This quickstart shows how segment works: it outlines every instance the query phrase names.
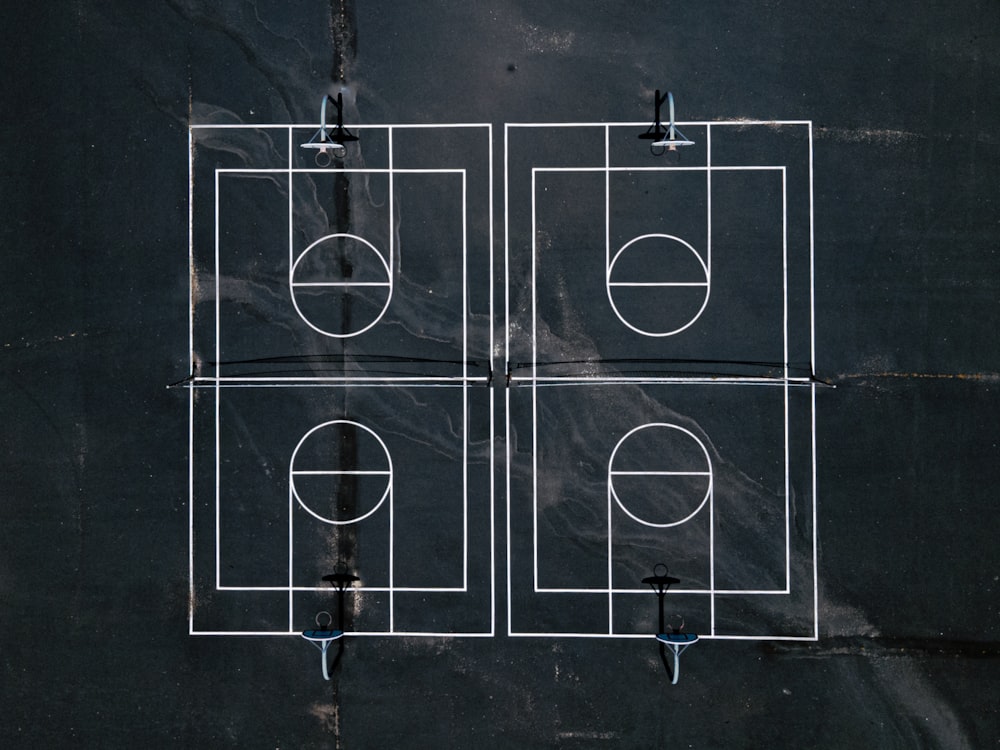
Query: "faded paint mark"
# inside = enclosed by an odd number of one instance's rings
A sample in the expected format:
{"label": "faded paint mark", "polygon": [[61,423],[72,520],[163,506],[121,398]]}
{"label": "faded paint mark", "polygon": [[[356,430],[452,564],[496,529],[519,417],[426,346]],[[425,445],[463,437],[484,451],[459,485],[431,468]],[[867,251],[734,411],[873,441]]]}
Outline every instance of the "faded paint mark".
{"label": "faded paint mark", "polygon": [[532,24],[523,24],[518,26],[517,30],[524,40],[528,52],[535,53],[566,52],[570,50],[575,40],[575,32],[570,31],[562,32],[546,30]]}
{"label": "faded paint mark", "polygon": [[336,747],[340,748],[340,722],[339,705],[335,703],[328,704],[322,703],[314,703],[309,710],[310,714],[317,718],[320,722],[323,729],[334,734],[336,741]]}
{"label": "faded paint mark", "polygon": [[[270,61],[254,41],[241,35],[233,26],[230,19],[221,15],[216,15],[212,9],[201,12],[186,7],[177,0],[167,0],[167,5],[180,17],[190,24],[202,27],[207,30],[215,31],[227,37],[238,49],[251,67],[259,72],[270,83],[270,88],[281,101],[287,113],[295,110],[285,87],[285,75],[271,66]],[[145,87],[142,81],[136,81],[140,88]]]}
{"label": "faded paint mark", "polygon": [[333,51],[333,63],[331,71],[331,79],[335,82],[343,82],[347,80],[349,67],[356,56],[357,50],[357,34],[354,13],[353,3],[348,0],[331,0],[330,34]]}
{"label": "faded paint mark", "polygon": [[813,133],[817,139],[825,138],[850,143],[865,143],[885,145],[897,145],[910,142],[926,140],[927,136],[923,134],[901,130],[869,128],[844,128],[816,126]]}
{"label": "faded paint mark", "polygon": [[72,332],[67,334],[55,335],[48,338],[30,341],[24,340],[18,343],[10,342],[4,342],[3,349],[30,349],[45,345],[67,341],[74,339],[78,337],[83,338],[87,337],[89,334],[85,332]]}
{"label": "faded paint mark", "polygon": [[931,656],[935,657],[995,659],[1000,657],[1000,643],[927,638],[894,638],[879,636],[846,636],[842,637],[826,637],[819,643],[772,642],[762,646],[766,652],[806,658],[823,658],[833,656],[858,656],[871,658]]}

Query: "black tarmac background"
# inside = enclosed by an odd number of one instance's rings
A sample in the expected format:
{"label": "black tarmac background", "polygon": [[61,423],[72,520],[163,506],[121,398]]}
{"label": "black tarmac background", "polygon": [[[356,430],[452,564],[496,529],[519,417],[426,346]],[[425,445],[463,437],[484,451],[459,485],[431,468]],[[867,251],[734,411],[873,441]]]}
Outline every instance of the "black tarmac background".
{"label": "black tarmac background", "polygon": [[[0,526],[3,666],[0,735],[6,747],[463,747],[572,748],[611,747],[982,748],[997,744],[998,652],[997,438],[998,321],[998,5],[987,1],[853,4],[500,2],[196,2],[169,2],[19,4],[3,10],[2,222],[3,304],[0,413],[5,421]],[[187,375],[187,127],[190,115],[225,108],[250,123],[309,121],[334,69],[357,93],[346,119],[367,122],[554,122],[644,119],[655,87],[676,91],[686,119],[810,119],[814,121],[818,370],[838,388],[821,391],[818,416],[821,640],[815,645],[704,643],[687,654],[681,684],[671,687],[646,642],[372,640],[352,643],[334,684],[321,682],[311,653],[299,640],[190,638],[187,634],[187,411],[184,393],[164,388]]]}

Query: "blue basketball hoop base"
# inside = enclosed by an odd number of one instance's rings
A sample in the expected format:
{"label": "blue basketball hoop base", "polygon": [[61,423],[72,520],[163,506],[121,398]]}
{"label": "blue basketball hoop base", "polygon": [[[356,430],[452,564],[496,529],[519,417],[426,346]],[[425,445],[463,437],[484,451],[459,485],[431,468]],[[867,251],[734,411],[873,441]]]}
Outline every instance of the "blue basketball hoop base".
{"label": "blue basketball hoop base", "polygon": [[655,636],[657,641],[663,646],[670,649],[673,653],[673,667],[671,677],[671,684],[677,684],[679,676],[679,663],[680,655],[689,647],[700,640],[697,634],[690,633],[673,632],[671,633],[660,633]]}
{"label": "blue basketball hoop base", "polygon": [[302,631],[301,636],[315,645],[321,652],[322,673],[325,680],[330,681],[331,666],[328,661],[327,654],[330,644],[334,641],[340,641],[338,652],[332,664],[332,669],[335,670],[344,652],[343,632],[344,614],[344,594],[348,587],[361,579],[348,571],[347,566],[343,561],[337,561],[336,572],[323,576],[323,580],[335,587],[337,595],[338,613],[338,629],[332,629],[334,618],[328,611],[320,611],[315,618],[317,629]]}
{"label": "blue basketball hoop base", "polygon": [[328,668],[327,652],[331,643],[343,637],[344,633],[340,630],[308,630],[301,633],[303,638],[313,643],[321,652],[322,671],[325,681],[330,679]]}

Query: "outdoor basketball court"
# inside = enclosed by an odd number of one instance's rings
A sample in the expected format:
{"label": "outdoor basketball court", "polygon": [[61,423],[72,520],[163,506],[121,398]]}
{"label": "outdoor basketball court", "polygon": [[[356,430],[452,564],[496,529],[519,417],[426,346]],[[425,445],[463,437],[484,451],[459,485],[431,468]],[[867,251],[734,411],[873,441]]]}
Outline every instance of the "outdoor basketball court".
{"label": "outdoor basketball court", "polygon": [[351,635],[649,637],[656,629],[656,601],[640,580],[662,562],[681,580],[666,601],[701,638],[816,639],[818,632],[817,596],[811,122],[678,122],[695,145],[656,157],[637,136],[649,123],[508,123],[497,140],[490,124],[356,126],[365,149],[328,162],[301,148],[316,126],[195,124],[191,132],[191,388],[190,559],[193,635],[294,635],[313,627],[316,612],[330,609],[334,594],[321,578],[346,561],[361,579],[347,591]]}
{"label": "outdoor basketball court", "polygon": [[655,610],[642,577],[662,562],[683,582],[669,594],[670,607],[683,613],[688,628],[710,638],[815,639],[818,629],[816,601],[812,265],[811,124],[807,122],[683,123],[685,135],[696,143],[673,160],[653,156],[636,137],[645,123],[509,124],[505,134],[506,265],[508,270],[508,367],[515,387],[508,392],[508,577],[512,635],[645,637],[654,630]]}
{"label": "outdoor basketball court", "polygon": [[[316,611],[330,609],[331,589],[321,578],[347,559],[363,579],[349,594],[352,625],[348,634],[491,635],[494,631],[493,391],[488,388],[492,332],[491,126],[370,126],[359,129],[365,144],[365,164],[340,170],[299,147],[316,127],[192,127],[192,353],[197,375],[191,395],[191,574],[195,599],[190,632],[226,635],[296,633],[312,626]],[[351,232],[337,231],[338,223],[350,223]]]}

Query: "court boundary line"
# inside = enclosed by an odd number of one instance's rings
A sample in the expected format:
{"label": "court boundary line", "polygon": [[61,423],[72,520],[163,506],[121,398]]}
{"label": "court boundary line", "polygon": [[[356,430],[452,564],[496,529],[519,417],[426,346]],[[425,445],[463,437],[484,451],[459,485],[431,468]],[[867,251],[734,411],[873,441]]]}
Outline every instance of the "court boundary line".
{"label": "court boundary line", "polygon": [[[813,160],[813,124],[811,120],[736,120],[732,121],[690,121],[677,123],[683,126],[705,126],[709,145],[712,127],[783,126],[808,126],[808,161],[809,283],[809,323],[810,377],[790,377],[787,351],[785,357],[783,378],[751,377],[713,378],[685,378],[679,377],[649,378],[595,378],[540,376],[533,372],[531,377],[515,376],[511,373],[510,352],[510,296],[509,292],[510,246],[509,173],[509,128],[597,127],[646,127],[649,122],[537,123],[504,123],[504,221],[503,261],[505,285],[503,323],[505,327],[503,345],[504,368],[509,383],[528,383],[533,388],[570,385],[601,385],[683,383],[688,384],[709,383],[723,385],[762,385],[768,387],[783,385],[787,402],[789,388],[809,386],[811,394],[810,420],[811,424],[810,467],[812,494],[811,502],[812,508],[811,524],[812,532],[813,632],[812,636],[710,634],[701,637],[722,640],[814,641],[819,639],[818,554],[818,502],[816,409],[815,271],[814,169]],[[232,377],[191,377],[192,387],[189,394],[189,570],[189,593],[191,598],[188,615],[189,635],[278,636],[298,635],[298,631],[259,631],[195,630],[194,527],[194,500],[195,468],[194,457],[195,435],[194,427],[196,387],[211,387],[215,396],[216,426],[218,421],[220,390],[232,387],[346,387],[350,386],[379,387],[400,384],[400,379],[359,380],[328,378],[319,378],[305,382],[301,379],[291,379],[269,386],[262,381],[267,379]],[[490,528],[490,565],[491,621],[490,632],[445,632],[429,631],[388,633],[381,631],[348,633],[345,635],[372,636],[420,636],[449,638],[456,637],[494,637],[496,633],[497,602],[496,593],[496,543],[497,525],[495,440],[497,436],[495,422],[495,394],[490,387],[489,401],[490,443],[490,499],[489,506]],[[466,123],[426,124],[414,123],[395,125],[350,125],[360,130],[384,128],[407,129],[486,128],[489,136],[488,180],[489,188],[488,208],[489,212],[489,300],[490,319],[489,334],[491,363],[499,354],[494,337],[497,320],[494,308],[494,208],[493,125],[489,123]],[[511,497],[511,434],[510,388],[506,388],[504,418],[506,491],[507,569],[507,635],[512,637],[569,638],[649,638],[644,634],[590,634],[526,632],[516,632],[512,630],[510,561],[511,557],[511,530],[510,519]],[[189,187],[188,191],[189,209],[189,271],[193,280],[195,271],[194,256],[194,167],[195,155],[194,134],[196,130],[229,129],[246,129],[250,130],[287,129],[289,141],[289,165],[292,158],[292,138],[295,130],[317,127],[313,125],[287,124],[216,123],[189,124]],[[468,357],[464,356],[462,377],[423,378],[416,376],[405,381],[409,387],[463,387],[463,420],[468,421],[468,388],[478,384],[490,382],[491,376],[468,376]],[[193,284],[189,289],[189,365],[193,374],[195,365],[194,349],[195,325]],[[463,482],[467,487],[468,457],[468,439],[463,441]],[[763,595],[783,593],[769,590],[753,591],[732,590],[733,594],[753,593]],[[712,167],[674,168],[680,171],[706,169],[710,183]],[[334,172],[337,168],[293,170],[297,172]],[[463,212],[463,245],[467,239],[467,212]],[[632,593],[648,595],[646,590],[613,590],[612,593]],[[218,272],[216,272],[216,317],[218,317]],[[301,590],[328,591],[328,589],[307,587]],[[725,596],[731,592],[727,590],[718,590],[714,593]],[[215,439],[217,456],[219,435],[216,429]],[[463,314],[463,328],[468,324],[467,314]],[[785,412],[787,449],[787,430],[788,411],[786,407]],[[218,222],[216,222],[216,247],[218,247]],[[218,475],[216,475],[216,500],[218,500]],[[579,168],[568,168],[564,171],[584,171]],[[463,334],[463,352],[468,337]],[[675,593],[697,593],[678,589]],[[665,168],[649,168],[649,170],[665,171]],[[782,238],[787,247],[787,231]],[[292,170],[278,169],[275,172],[292,172]],[[616,169],[615,171],[635,170],[635,168]],[[463,265],[468,256],[463,253]],[[786,505],[790,501],[786,490]],[[788,472],[788,464],[786,460],[786,477]],[[270,590],[255,588],[245,590]],[[277,587],[281,592],[286,587]],[[557,167],[548,171],[559,171]],[[246,170],[256,172],[267,170]],[[216,189],[216,203],[219,197]],[[467,291],[468,283],[463,287]],[[226,586],[222,590],[231,590]]]}
{"label": "court boundary line", "polygon": [[[189,418],[189,593],[188,630],[190,635],[298,635],[293,627],[295,591],[330,591],[326,588],[294,586],[294,566],[289,562],[289,586],[222,586],[219,535],[221,480],[219,463],[221,399],[223,389],[233,387],[270,388],[309,387],[386,387],[390,386],[462,388],[462,554],[462,587],[395,587],[392,582],[394,549],[390,549],[390,586],[357,588],[358,593],[413,593],[469,593],[469,460],[470,442],[469,387],[489,382],[492,376],[469,376],[469,325],[470,303],[468,267],[469,259],[469,169],[484,170],[489,222],[485,235],[488,271],[488,305],[490,321],[494,321],[494,202],[493,125],[489,123],[366,125],[357,128],[388,131],[388,168],[295,168],[294,131],[314,127],[309,125],[190,124],[189,129],[188,241],[189,245],[189,365],[190,369]],[[220,224],[219,215],[220,174],[288,174],[288,251],[293,252],[294,230],[294,174],[329,172],[387,174],[389,178],[389,243],[394,244],[393,218],[394,174],[461,174],[462,342],[461,376],[355,377],[351,376],[278,378],[237,376],[195,376],[195,247],[194,218],[195,196],[195,132],[200,129],[211,130],[240,129],[285,131],[288,141],[286,168],[218,168],[214,170],[215,345],[216,367],[225,364],[221,362]],[[195,388],[208,386],[214,395],[215,513],[215,591],[288,591],[289,631],[199,630],[195,627],[196,594],[195,581]],[[392,163],[393,129],[465,129],[482,129],[486,138],[485,171],[480,164],[463,168],[394,168]],[[457,637],[492,637],[496,634],[495,465],[494,393],[489,393],[490,464],[488,518],[490,539],[489,562],[489,629],[485,631],[396,630],[392,603],[389,604],[390,631],[356,631],[347,635]],[[293,555],[293,514],[289,512],[289,561]],[[492,323],[488,331],[489,358],[494,356],[494,332]],[[394,269],[394,247],[390,247],[390,269]]]}
{"label": "court boundary line", "polygon": [[[674,383],[747,384],[783,387],[783,415],[785,495],[785,590],[760,590],[760,594],[791,595],[790,448],[790,389],[799,386],[809,386],[811,391],[809,410],[811,452],[808,469],[812,493],[812,514],[811,518],[813,598],[812,614],[813,632],[811,636],[753,635],[716,635],[714,594],[727,595],[714,589],[714,558],[711,570],[711,635],[706,637],[748,640],[817,640],[819,631],[818,580],[818,544],[815,376],[815,278],[813,136],[811,120],[739,120],[735,121],[692,121],[677,124],[706,127],[706,165],[696,167],[611,167],[610,162],[610,128],[615,127],[643,127],[647,122],[504,123],[504,274],[506,287],[504,314],[504,362],[509,382],[525,383],[531,389],[532,447],[532,534],[533,556],[537,556],[537,388],[546,386],[652,384]],[[681,376],[656,377],[574,376],[538,376],[536,296],[537,278],[535,265],[537,172],[605,172],[606,196],[611,171],[706,171],[707,185],[708,243],[711,237],[711,175],[713,171],[763,170],[769,168],[781,171],[782,314],[782,377],[685,378]],[[809,318],[809,377],[791,376],[789,357],[788,218],[787,165],[755,166],[713,166],[711,159],[711,131],[716,126],[742,127],[755,125],[772,126],[806,126],[808,154]],[[605,162],[604,167],[530,167],[531,217],[531,373],[527,376],[514,376],[511,365],[510,250],[510,131],[514,128],[554,129],[563,127],[604,128]],[[586,634],[517,632],[513,630],[512,592],[511,487],[511,436],[510,391],[508,387],[506,396],[507,560],[508,637],[633,637],[611,632],[605,636]],[[533,566],[532,589],[538,593],[537,567]],[[593,592],[609,594],[609,609],[613,590],[609,587]],[[609,632],[615,624],[609,611]],[[709,529],[714,541],[714,522]],[[606,233],[610,219],[606,213]]]}

